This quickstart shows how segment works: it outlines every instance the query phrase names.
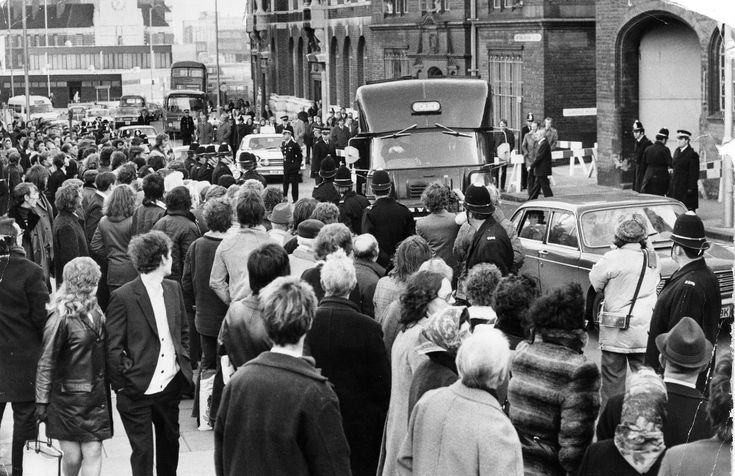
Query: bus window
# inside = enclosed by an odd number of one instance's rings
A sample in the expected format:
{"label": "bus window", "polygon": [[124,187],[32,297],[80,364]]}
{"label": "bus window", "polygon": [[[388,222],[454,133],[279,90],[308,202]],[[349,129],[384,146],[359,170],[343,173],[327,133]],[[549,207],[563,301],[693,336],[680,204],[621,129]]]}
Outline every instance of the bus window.
{"label": "bus window", "polygon": [[187,109],[191,111],[203,109],[203,100],[199,98],[184,96],[172,96],[168,98],[167,107],[167,111],[172,112],[182,112]]}

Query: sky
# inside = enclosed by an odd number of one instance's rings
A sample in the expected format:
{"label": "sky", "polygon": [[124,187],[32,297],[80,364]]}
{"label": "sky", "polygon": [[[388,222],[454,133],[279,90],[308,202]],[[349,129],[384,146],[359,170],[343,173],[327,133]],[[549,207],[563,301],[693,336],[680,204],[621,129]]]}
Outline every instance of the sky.
{"label": "sky", "polygon": [[[171,11],[171,17],[173,21],[177,42],[182,36],[182,22],[186,20],[194,20],[198,18],[200,12],[205,11],[214,12],[215,8],[215,0],[165,0]],[[218,11],[220,16],[227,16],[242,17],[246,7],[246,0],[218,0]]]}

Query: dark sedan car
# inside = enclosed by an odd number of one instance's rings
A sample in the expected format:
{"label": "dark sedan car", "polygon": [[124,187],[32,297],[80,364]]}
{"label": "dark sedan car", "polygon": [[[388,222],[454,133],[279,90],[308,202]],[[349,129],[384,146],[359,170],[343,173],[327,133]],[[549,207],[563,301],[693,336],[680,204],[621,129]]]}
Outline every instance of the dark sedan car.
{"label": "dark sedan car", "polygon": [[[521,205],[511,217],[525,250],[525,260],[521,272],[538,277],[543,292],[568,281],[578,282],[586,293],[586,315],[588,319],[592,316],[595,293],[589,281],[589,271],[605,252],[609,251],[618,219],[625,214],[638,213],[647,219],[649,241],[653,244],[660,262],[662,280],[659,286],[659,291],[677,268],[670,256],[672,244],[670,237],[677,216],[686,212],[686,208],[678,201],[669,198],[626,191],[604,194],[567,196],[528,201]],[[725,248],[715,244],[705,254],[705,260],[718,277],[722,299],[721,317],[726,320],[733,317],[733,254]]]}
{"label": "dark sedan car", "polygon": [[124,106],[116,109],[113,114],[114,124],[116,128],[124,126],[134,125],[139,123],[140,114],[137,108],[128,106]]}

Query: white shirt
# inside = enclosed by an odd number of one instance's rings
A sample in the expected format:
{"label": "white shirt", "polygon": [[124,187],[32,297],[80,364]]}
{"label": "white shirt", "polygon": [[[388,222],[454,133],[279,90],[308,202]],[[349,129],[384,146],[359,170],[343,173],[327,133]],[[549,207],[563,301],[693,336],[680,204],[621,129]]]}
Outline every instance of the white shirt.
{"label": "white shirt", "polygon": [[696,384],[687,382],[669,377],[664,377],[664,383],[671,383],[694,389],[696,389]]}
{"label": "white shirt", "polygon": [[157,363],[154,371],[153,376],[145,393],[147,395],[158,393],[164,390],[173,379],[179,370],[179,366],[176,359],[176,354],[168,323],[162,285],[162,280],[158,279],[147,274],[141,274],[141,280],[145,287],[153,309],[160,343],[160,349]]}

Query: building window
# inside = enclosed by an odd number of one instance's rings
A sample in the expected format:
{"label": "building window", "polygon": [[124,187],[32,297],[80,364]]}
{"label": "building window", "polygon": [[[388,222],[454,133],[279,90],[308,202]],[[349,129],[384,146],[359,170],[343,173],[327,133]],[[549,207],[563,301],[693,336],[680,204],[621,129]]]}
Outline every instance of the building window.
{"label": "building window", "polygon": [[[407,2],[409,0],[383,0],[384,10],[384,16],[397,15],[395,14],[402,15],[408,13]],[[431,1],[427,0],[425,1]]]}
{"label": "building window", "polygon": [[493,0],[493,8],[496,9],[501,9],[510,8],[514,5],[513,4],[512,0]]}
{"label": "building window", "polygon": [[492,90],[493,118],[493,124],[498,125],[501,119],[507,119],[509,129],[519,130],[521,123],[522,91],[522,58],[519,54],[499,53],[490,53],[489,60],[489,77]]}
{"label": "building window", "polygon": [[409,75],[409,71],[410,67],[408,58],[407,57],[407,50],[403,48],[389,48],[384,50],[384,62],[385,78],[396,78]]}
{"label": "building window", "polygon": [[[726,89],[725,74],[726,61],[725,54],[725,42],[720,40],[719,57],[719,106],[719,111],[725,111],[725,105]],[[735,68],[733,68],[732,81],[733,79],[733,111],[735,111]]]}
{"label": "building window", "polygon": [[449,0],[420,0],[420,7],[423,14],[428,12],[433,13],[442,13],[449,10]]}

